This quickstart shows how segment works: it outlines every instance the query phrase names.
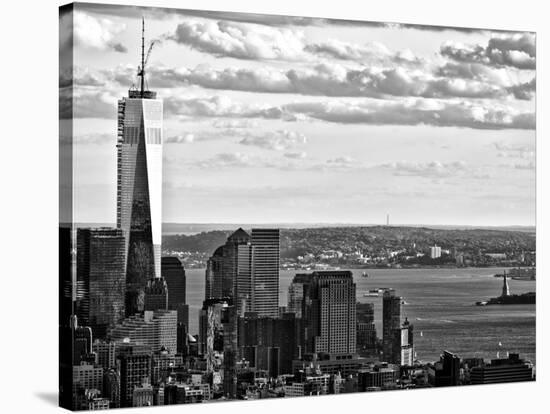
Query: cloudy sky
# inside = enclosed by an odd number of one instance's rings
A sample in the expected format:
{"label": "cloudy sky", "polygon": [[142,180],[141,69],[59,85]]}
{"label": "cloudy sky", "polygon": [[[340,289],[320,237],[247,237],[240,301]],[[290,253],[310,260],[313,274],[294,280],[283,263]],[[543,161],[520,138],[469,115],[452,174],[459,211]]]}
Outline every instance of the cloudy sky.
{"label": "cloudy sky", "polygon": [[[79,4],[74,16],[74,68],[72,88],[70,72],[61,71],[61,97],[74,93],[75,189],[76,220],[82,222],[114,222],[116,202],[116,102],[136,80],[135,75],[140,53],[141,15],[146,19],[146,38],[156,41],[149,61],[148,84],[164,102],[163,222],[245,222],[384,223],[388,212],[394,224],[533,225],[535,221],[535,34],[501,32],[304,18]],[[62,124],[70,116],[61,103]],[[61,38],[62,47],[70,47],[70,39]],[[61,25],[69,25],[69,19],[62,18]]]}

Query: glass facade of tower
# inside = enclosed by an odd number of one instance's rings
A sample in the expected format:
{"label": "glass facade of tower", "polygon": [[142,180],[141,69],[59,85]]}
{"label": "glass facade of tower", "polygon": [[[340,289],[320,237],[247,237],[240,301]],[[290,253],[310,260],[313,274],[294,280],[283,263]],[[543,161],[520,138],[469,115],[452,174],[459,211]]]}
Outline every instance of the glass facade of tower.
{"label": "glass facade of tower", "polygon": [[252,303],[251,310],[260,316],[277,317],[279,312],[278,306],[279,290],[279,276],[280,242],[279,229],[252,229],[251,236],[251,243],[253,248],[252,255],[252,294],[253,298]]}
{"label": "glass facade of tower", "polygon": [[161,217],[162,163],[162,131],[163,105],[162,100],[155,99],[155,93],[148,91],[142,96],[135,91],[130,91],[128,98],[121,99],[118,104],[117,185],[117,227],[122,229],[126,238],[126,316],[143,310],[145,285],[150,278],[160,277],[161,263]]}
{"label": "glass facade of tower", "polygon": [[312,294],[310,298],[313,304],[318,309],[314,312],[319,320],[315,334],[315,352],[324,352],[332,354],[356,354],[356,286],[353,280],[353,274],[349,271],[324,271],[312,273]]}
{"label": "glass facade of tower", "polygon": [[125,314],[125,294],[126,286],[125,263],[125,241],[122,230],[113,228],[82,228],[77,230],[77,284],[82,290],[81,298],[76,300],[76,313],[79,320],[79,324],[92,327],[95,337],[104,337],[108,329],[113,327],[123,319]]}
{"label": "glass facade of tower", "polygon": [[386,362],[393,363],[399,363],[401,356],[401,306],[402,298],[395,295],[395,291],[392,289],[387,289],[383,295],[383,354]]}

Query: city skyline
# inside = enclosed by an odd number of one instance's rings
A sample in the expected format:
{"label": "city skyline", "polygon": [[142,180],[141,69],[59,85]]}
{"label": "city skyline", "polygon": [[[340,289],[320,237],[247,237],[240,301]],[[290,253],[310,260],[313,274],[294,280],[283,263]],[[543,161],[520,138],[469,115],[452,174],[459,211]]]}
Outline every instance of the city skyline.
{"label": "city skyline", "polygon": [[[71,198],[60,209],[59,324],[60,344],[59,379],[60,405],[72,411],[301,396],[535,380],[535,315],[535,292],[536,266],[535,233],[518,231],[391,228],[390,216],[428,217],[436,221],[448,216],[480,220],[489,213],[498,219],[530,216],[530,196],[520,192],[534,169],[534,152],[528,144],[534,125],[535,58],[533,34],[501,32],[260,15],[76,4],[60,8],[60,122],[75,135],[60,138],[60,190],[69,190]],[[275,226],[257,226],[200,232],[162,237],[163,222],[175,217],[210,217],[210,221],[279,222],[283,218],[315,223],[331,217],[356,222],[376,214],[385,217],[385,226],[286,229]],[[106,68],[136,40],[125,37],[137,19],[141,24],[139,67]],[[510,166],[496,163],[473,144],[497,137],[495,158],[515,160],[509,173],[497,176]],[[79,223],[101,219],[114,205],[116,224],[111,227],[84,228]],[[456,131],[467,132],[469,141],[454,149],[425,138],[433,133],[441,140],[456,140]],[[195,69],[172,66],[180,59],[169,51],[183,47]],[[352,43],[353,34],[380,36],[386,42]],[[395,33],[409,30],[415,50],[405,48]],[[468,157],[468,160],[427,161],[434,153]],[[519,204],[502,205],[502,195],[526,197]],[[440,39],[447,32],[478,45]],[[145,16],[154,22],[145,42]],[[496,278],[503,278],[499,296],[493,296]],[[513,144],[501,140],[512,131],[526,141],[513,137]],[[115,119],[111,119],[111,98],[117,93]],[[446,186],[458,197],[447,199],[440,189]],[[113,146],[110,133],[100,132],[108,124],[116,132]],[[488,276],[483,269],[513,268]],[[496,306],[521,305],[504,314]],[[463,358],[449,351],[449,346],[467,354]],[[376,131],[376,140],[362,137]],[[441,44],[434,58],[433,44]],[[496,359],[484,360],[496,350]]]}
{"label": "city skyline", "polygon": [[421,26],[348,22],[224,13],[146,9],[89,5],[81,7],[75,17],[75,101],[74,122],[75,144],[76,222],[114,222],[115,213],[111,201],[117,191],[110,178],[117,164],[111,150],[116,141],[111,125],[116,116],[116,97],[126,92],[134,80],[141,15],[147,20],[148,39],[157,39],[151,55],[149,84],[165,102],[165,125],[163,221],[185,223],[230,222],[265,223],[271,222],[382,223],[387,212],[391,212],[392,222],[407,224],[494,225],[535,225],[535,147],[534,143],[535,35],[470,29],[437,29]]}

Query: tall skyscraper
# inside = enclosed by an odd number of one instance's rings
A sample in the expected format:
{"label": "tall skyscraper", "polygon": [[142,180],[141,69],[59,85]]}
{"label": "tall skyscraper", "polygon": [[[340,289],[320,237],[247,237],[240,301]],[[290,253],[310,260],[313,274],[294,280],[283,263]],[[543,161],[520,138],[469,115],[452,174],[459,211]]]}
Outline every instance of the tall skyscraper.
{"label": "tall skyscraper", "polygon": [[210,258],[208,259],[205,274],[205,300],[222,297],[222,284],[223,262],[223,246],[219,246],[214,252]]}
{"label": "tall skyscraper", "polygon": [[168,288],[168,309],[176,309],[179,304],[186,303],[186,276],[184,268],[179,258],[175,257],[162,257],[161,262],[161,272],[162,276],[166,281]]}
{"label": "tall skyscraper", "polygon": [[125,294],[126,286],[125,263],[125,241],[122,230],[114,228],[79,228],[77,232],[77,289],[78,297],[76,303],[76,314],[81,325],[90,326],[95,337],[101,338],[105,337],[107,330],[113,327],[123,319],[125,314]]}
{"label": "tall skyscraper", "polygon": [[287,303],[287,312],[294,313],[298,319],[302,317],[302,311],[304,292],[304,284],[297,281],[295,276],[293,282],[289,286],[288,290]]}
{"label": "tall skyscraper", "polygon": [[399,364],[401,357],[401,306],[402,298],[395,295],[395,291],[392,289],[387,289],[383,295],[383,353],[385,361],[394,364]]}
{"label": "tall skyscraper", "polygon": [[373,356],[376,352],[377,345],[376,330],[374,322],[374,305],[371,303],[357,303],[356,307],[357,315],[357,351],[362,356]]}
{"label": "tall skyscraper", "polygon": [[414,361],[414,353],[413,330],[413,326],[406,317],[401,327],[400,346],[401,352],[400,365],[405,366],[412,366]]}
{"label": "tall skyscraper", "polygon": [[279,229],[252,229],[251,236],[240,228],[229,236],[226,243],[218,248],[207,262],[205,292],[205,299],[231,298],[237,310],[237,314],[241,316],[246,312],[256,312],[259,316],[278,317],[279,263]]}
{"label": "tall skyscraper", "polygon": [[142,62],[138,75],[141,81],[140,88],[131,88],[127,96],[118,101],[117,185],[117,227],[123,230],[126,240],[125,254],[126,260],[126,316],[143,310],[144,289],[148,280],[161,275],[161,234],[162,168],[163,102],[156,98],[156,93],[145,88],[145,77],[144,36],[142,36]]}
{"label": "tall skyscraper", "polygon": [[166,281],[168,288],[168,309],[177,310],[177,348],[178,352],[186,353],[187,343],[187,338],[189,323],[189,306],[186,302],[186,275],[182,262],[176,257],[162,257],[161,262],[162,268],[161,270],[162,276]]}
{"label": "tall skyscraper", "polygon": [[[296,275],[294,282],[301,281],[304,291],[304,303],[302,317],[305,342],[306,353],[326,353],[334,355],[351,355],[356,353],[356,286],[353,280],[353,274],[349,271],[317,271],[308,275],[302,274]],[[309,278],[309,282],[305,279]]]}
{"label": "tall skyscraper", "polygon": [[251,235],[253,272],[252,277],[252,292],[251,311],[256,312],[259,316],[278,317],[279,280],[280,238],[279,229],[252,229]]}
{"label": "tall skyscraper", "polygon": [[222,282],[222,297],[230,297],[236,300],[237,296],[237,289],[239,262],[239,246],[246,246],[250,240],[250,235],[240,228],[229,236],[223,248]]}

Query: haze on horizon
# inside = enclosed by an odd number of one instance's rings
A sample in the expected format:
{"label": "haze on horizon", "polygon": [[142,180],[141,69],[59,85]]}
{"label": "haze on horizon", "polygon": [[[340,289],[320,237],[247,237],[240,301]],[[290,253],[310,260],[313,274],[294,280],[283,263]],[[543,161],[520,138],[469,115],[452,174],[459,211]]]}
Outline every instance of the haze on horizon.
{"label": "haze on horizon", "polygon": [[388,211],[391,224],[465,226],[533,226],[535,222],[535,34],[466,29],[446,29],[404,25],[181,10],[78,4],[75,15],[73,93],[75,97],[74,126],[75,221],[100,224],[116,222],[116,100],[126,95],[134,80],[140,52],[141,15],[146,19],[146,38],[158,40],[152,51],[147,83],[164,102],[163,222],[168,223],[318,223],[385,224]]}

